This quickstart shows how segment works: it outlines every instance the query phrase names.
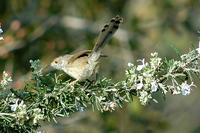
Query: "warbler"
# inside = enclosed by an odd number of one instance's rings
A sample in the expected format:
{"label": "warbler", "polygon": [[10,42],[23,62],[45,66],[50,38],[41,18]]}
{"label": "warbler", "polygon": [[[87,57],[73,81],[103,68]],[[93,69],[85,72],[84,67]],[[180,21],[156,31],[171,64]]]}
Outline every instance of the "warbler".
{"label": "warbler", "polygon": [[71,54],[67,54],[56,58],[45,68],[42,71],[43,74],[46,74],[53,70],[61,70],[65,72],[67,74],[75,79],[72,83],[76,83],[78,81],[85,81],[83,80],[94,78],[98,72],[99,64],[99,60],[102,55],[102,50],[105,45],[112,36],[117,30],[119,27],[120,23],[124,22],[123,21],[122,17],[121,17],[117,15],[117,16],[111,19],[109,23],[109,24],[104,25],[103,29],[101,30],[97,40],[92,50],[86,50],[78,52]]}

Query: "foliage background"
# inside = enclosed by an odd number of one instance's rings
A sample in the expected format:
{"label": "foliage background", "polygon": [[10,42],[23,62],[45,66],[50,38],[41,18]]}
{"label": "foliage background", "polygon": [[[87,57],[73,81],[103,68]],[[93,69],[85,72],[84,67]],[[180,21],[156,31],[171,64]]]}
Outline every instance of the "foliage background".
{"label": "foliage background", "polygon": [[[112,17],[118,14],[124,17],[124,22],[121,26],[121,29],[106,47],[104,53],[110,57],[103,60],[101,64],[100,76],[111,77],[117,81],[124,78],[124,72],[128,62],[132,62],[136,63],[136,60],[140,58],[149,58],[150,53],[157,51],[161,57],[174,58],[190,49],[195,48],[198,43],[200,16],[200,1],[196,0],[176,0],[178,1],[166,0],[162,1],[156,0],[112,0],[106,1],[94,0],[74,1],[66,0],[55,1],[53,0],[23,0],[19,1],[15,0],[2,0],[0,6],[0,20],[4,34],[3,33],[4,41],[0,43],[0,69],[1,73],[5,70],[12,74],[15,82],[14,87],[19,88],[23,87],[24,80],[29,76],[30,68],[29,59],[40,59],[44,64],[48,64],[51,60],[57,56],[79,50],[92,48],[99,30]],[[159,99],[159,104],[153,103],[144,107],[136,99],[133,103],[125,105],[122,109],[118,109],[111,113],[104,113],[89,111],[75,114],[70,118],[60,119],[58,124],[54,124],[44,123],[42,128],[50,132],[62,132],[66,131],[71,132],[128,132],[164,132],[169,133],[173,132],[192,133],[200,132],[199,105],[199,87],[196,87],[189,96],[173,96],[168,95],[166,99]],[[196,85],[200,86],[197,80]]]}

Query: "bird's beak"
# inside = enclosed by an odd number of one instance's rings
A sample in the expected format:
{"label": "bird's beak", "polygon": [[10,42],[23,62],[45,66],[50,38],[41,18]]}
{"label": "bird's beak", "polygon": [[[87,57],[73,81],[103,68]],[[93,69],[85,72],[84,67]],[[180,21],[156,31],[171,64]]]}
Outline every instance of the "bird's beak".
{"label": "bird's beak", "polygon": [[46,67],[42,69],[42,75],[45,75],[55,70],[51,65],[47,65]]}

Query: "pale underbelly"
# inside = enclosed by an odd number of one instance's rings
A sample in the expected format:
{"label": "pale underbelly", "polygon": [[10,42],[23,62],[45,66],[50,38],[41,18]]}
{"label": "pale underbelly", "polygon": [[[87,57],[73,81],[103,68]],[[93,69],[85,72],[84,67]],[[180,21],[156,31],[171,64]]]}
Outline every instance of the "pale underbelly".
{"label": "pale underbelly", "polygon": [[93,69],[90,69],[90,66],[89,68],[87,64],[86,66],[81,68],[78,67],[74,68],[76,67],[71,67],[67,69],[69,70],[65,71],[69,76],[73,77],[73,78],[78,80],[81,81],[88,79],[92,76],[93,72]]}

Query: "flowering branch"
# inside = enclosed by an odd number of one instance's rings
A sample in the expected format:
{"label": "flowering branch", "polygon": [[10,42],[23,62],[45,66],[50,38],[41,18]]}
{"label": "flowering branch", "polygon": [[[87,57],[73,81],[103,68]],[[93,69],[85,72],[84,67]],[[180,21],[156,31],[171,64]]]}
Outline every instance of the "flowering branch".
{"label": "flowering branch", "polygon": [[3,72],[3,78],[0,83],[0,88],[1,92],[0,99],[0,127],[2,131],[9,132],[9,131],[32,132],[36,130],[40,125],[40,121],[56,121],[56,117],[65,117],[70,115],[75,112],[81,112],[91,107],[95,110],[104,111],[112,111],[116,109],[116,107],[121,107],[126,102],[131,102],[134,96],[138,97],[142,105],[147,105],[151,100],[156,101],[151,94],[161,92],[164,97],[168,91],[173,95],[181,94],[184,95],[189,95],[193,86],[195,87],[192,76],[192,74],[200,75],[200,69],[198,60],[200,59],[200,43],[198,48],[186,54],[182,55],[179,60],[164,60],[158,57],[158,53],[152,53],[148,63],[145,59],[139,60],[138,59],[139,65],[135,65],[131,63],[128,63],[128,69],[125,71],[126,79],[115,83],[110,79],[104,78],[100,79],[95,82],[90,82],[86,81],[82,83],[77,83],[73,86],[69,85],[70,80],[65,79],[62,74],[58,75],[55,73],[50,73],[46,75],[41,75],[41,66],[39,60],[34,61],[30,61],[32,72],[32,78],[23,89],[19,90],[9,87],[13,79],[5,72]]}

